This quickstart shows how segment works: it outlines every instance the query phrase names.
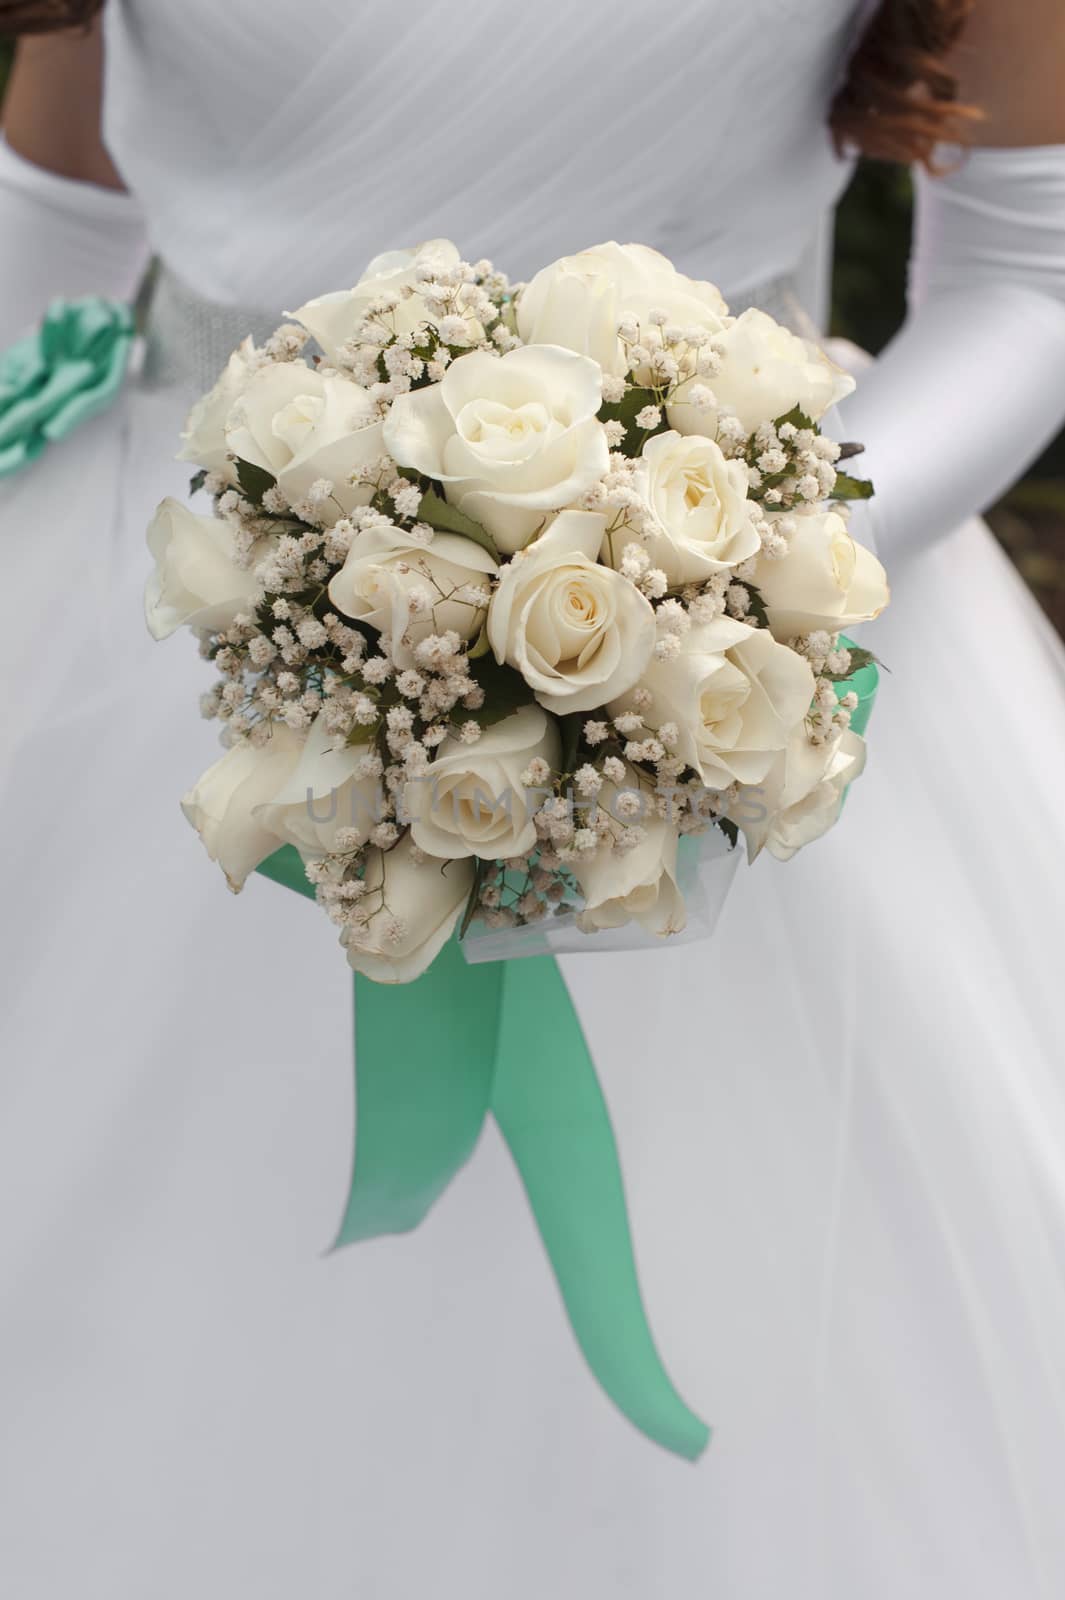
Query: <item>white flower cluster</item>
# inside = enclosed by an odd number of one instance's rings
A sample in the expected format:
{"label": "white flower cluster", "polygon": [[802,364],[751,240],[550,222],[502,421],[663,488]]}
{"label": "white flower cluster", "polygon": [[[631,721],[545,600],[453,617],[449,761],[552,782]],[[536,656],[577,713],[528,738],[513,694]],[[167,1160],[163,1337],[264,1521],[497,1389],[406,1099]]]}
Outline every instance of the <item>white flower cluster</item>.
{"label": "white flower cluster", "polygon": [[685,926],[676,862],[681,837],[715,827],[784,859],[835,822],[845,789],[865,763],[846,679],[862,661],[839,635],[882,610],[889,596],[881,564],[849,536],[845,501],[863,492],[817,424],[851,383],[822,353],[758,311],[731,318],[719,293],[643,246],[607,244],[552,264],[516,292],[488,261],[469,265],[446,240],[378,257],[353,289],[310,300],[260,349],[246,341],[188,420],[183,453],[214,502],[210,516],[164,500],[151,525],[147,621],[158,639],[187,624],[220,675],[202,710],[222,722],[225,753],[186,796],[182,807],[234,889],[282,844],[295,847],[355,969],[381,981],[406,982],[424,971],[460,921],[517,927],[570,911],[588,934],[633,922],[664,936]]}

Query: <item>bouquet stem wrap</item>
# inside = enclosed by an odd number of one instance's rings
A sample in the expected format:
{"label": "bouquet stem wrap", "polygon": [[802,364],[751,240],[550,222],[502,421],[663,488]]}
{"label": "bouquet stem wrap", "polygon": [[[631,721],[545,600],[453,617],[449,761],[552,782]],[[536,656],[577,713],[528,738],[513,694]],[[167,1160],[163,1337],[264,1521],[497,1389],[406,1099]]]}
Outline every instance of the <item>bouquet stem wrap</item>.
{"label": "bouquet stem wrap", "polygon": [[[614,1134],[592,1060],[565,983],[553,956],[469,966],[453,939],[422,978],[404,987],[383,986],[355,976],[356,1139],[353,1180],[336,1245],[414,1229],[472,1154],[487,1114],[493,1115],[515,1160],[580,1348],[600,1385],[623,1413],[649,1438],[692,1461],[705,1450],[710,1430],[680,1399],[656,1350],[640,1295]],[[298,854],[287,845],[260,866],[260,873],[313,897]]]}

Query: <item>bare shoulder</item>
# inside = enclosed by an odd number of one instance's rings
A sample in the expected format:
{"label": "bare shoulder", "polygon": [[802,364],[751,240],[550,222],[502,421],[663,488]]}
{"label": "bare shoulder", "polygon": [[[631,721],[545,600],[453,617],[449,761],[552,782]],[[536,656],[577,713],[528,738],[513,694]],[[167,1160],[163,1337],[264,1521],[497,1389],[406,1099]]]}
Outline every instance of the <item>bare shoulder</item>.
{"label": "bare shoulder", "polygon": [[983,108],[987,119],[975,129],[977,143],[993,146],[1065,143],[1065,99],[1061,88],[1065,75],[1065,0],[976,0],[954,60],[962,99]]}

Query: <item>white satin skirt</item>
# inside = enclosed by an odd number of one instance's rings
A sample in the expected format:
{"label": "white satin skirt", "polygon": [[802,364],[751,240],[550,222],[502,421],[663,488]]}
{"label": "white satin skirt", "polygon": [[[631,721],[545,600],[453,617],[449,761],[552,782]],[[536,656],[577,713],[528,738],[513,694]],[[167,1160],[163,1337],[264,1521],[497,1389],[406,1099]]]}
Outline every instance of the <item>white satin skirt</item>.
{"label": "white satin skirt", "polygon": [[183,398],[135,393],[2,490],[0,524],[5,688],[0,754],[3,891],[0,1035],[0,1589],[19,1600],[352,1600],[690,1600],[1040,1600],[1065,1594],[1065,1093],[1062,1068],[1065,839],[1065,661],[1060,647],[982,524],[965,525],[896,579],[893,608],[867,639],[890,666],[872,723],[870,764],[834,833],[792,862],[743,869],[712,942],[647,954],[566,956],[563,964],[617,1127],[645,1296],[662,1354],[683,1395],[716,1429],[707,1456],[695,1467],[659,1451],[618,1416],[582,1366],[509,1158],[493,1129],[420,1231],[324,1257],[348,1183],[352,1128],[350,979],[332,928],[313,906],[258,878],[235,900],[179,814],[178,797],[217,752],[195,702],[209,675],[188,638],[153,644],[140,616],[145,524],[156,499],[185,485],[172,455]]}

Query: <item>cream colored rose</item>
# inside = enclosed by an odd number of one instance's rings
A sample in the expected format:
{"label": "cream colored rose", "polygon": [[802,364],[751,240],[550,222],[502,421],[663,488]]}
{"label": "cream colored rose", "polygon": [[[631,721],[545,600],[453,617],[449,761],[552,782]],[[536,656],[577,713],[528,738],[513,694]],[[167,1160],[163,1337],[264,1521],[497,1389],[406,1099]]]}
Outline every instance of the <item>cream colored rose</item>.
{"label": "cream colored rose", "polygon": [[254,817],[276,835],[275,843],[290,843],[306,854],[322,854],[335,848],[338,830],[353,829],[364,844],[374,827],[383,820],[385,805],[381,780],[358,775],[358,766],[370,751],[369,744],[348,745],[342,735],[332,734],[327,729],[321,713],[308,730],[295,766],[277,792],[254,808]]}
{"label": "cream colored rose", "polygon": [[[647,792],[644,812],[635,819],[617,818],[618,831],[633,824],[643,830],[643,840],[631,849],[617,849],[613,835],[602,841],[594,854],[580,853],[571,865],[585,904],[576,921],[585,933],[620,927],[635,920],[649,933],[663,937],[681,932],[686,924],[686,908],[676,878],[678,839],[675,824],[654,814],[654,795]],[[618,789],[607,782],[599,793],[598,806],[614,817]],[[634,773],[629,787],[635,791],[640,785]]]}
{"label": "cream colored rose", "polygon": [[670,323],[686,329],[697,328],[715,335],[723,327],[728,308],[714,285],[682,275],[665,256],[645,246],[611,241],[557,261],[541,270],[521,292],[516,309],[518,332],[526,343],[558,345],[593,358],[607,374],[622,376],[628,364],[617,330],[623,318],[630,317],[647,327],[651,311],[665,312]]}
{"label": "cream colored rose", "polygon": [[500,357],[476,350],[453,361],[441,382],[397,397],[384,424],[384,443],[396,462],[442,482],[447,499],[491,534],[500,550],[510,554],[528,542],[550,513],[572,503],[601,478],[610,463],[606,435],[596,416],[602,402],[600,368],[589,359],[552,346],[537,345],[516,349]]}
{"label": "cream colored rose", "polygon": [[426,241],[414,248],[385,253],[374,258],[354,288],[326,294],[310,300],[290,315],[312,335],[332,363],[338,360],[345,344],[355,336],[374,302],[384,297],[395,297],[396,304],[383,318],[385,326],[401,336],[415,331],[426,322],[434,320],[418,292],[421,273],[427,269],[445,270],[458,264],[460,257],[457,248],[449,240]]}
{"label": "cream colored rose", "polygon": [[230,415],[225,430],[228,447],[234,454],[272,474],[290,502],[304,498],[314,483],[325,479],[333,484],[332,498],[320,508],[328,524],[373,498],[371,486],[350,484],[350,476],[360,468],[371,466],[385,455],[380,422],[374,420],[374,406],[366,390],[342,376],[324,376],[300,362],[273,363],[254,374]]}
{"label": "cream colored rose", "polygon": [[256,748],[245,742],[230,749],[206,771],[181,803],[183,814],[199,834],[210,857],[222,867],[230,887],[237,893],[256,866],[279,847],[278,835],[263,821],[259,808],[273,799],[283,788],[299,760],[304,738],[282,725],[275,725],[266,744]]}
{"label": "cream colored rose", "polygon": [[491,860],[526,854],[536,843],[534,816],[546,795],[525,789],[521,776],[536,757],[543,760],[555,772],[562,752],[557,724],[538,706],[530,705],[485,728],[472,745],[450,736],[441,746],[426,776],[408,781],[403,799],[415,844],[433,856],[450,859],[474,856]]}
{"label": "cream colored rose", "polygon": [[256,367],[253,361],[254,343],[249,335],[230,356],[225,369],[211,390],[196,402],[189,413],[182,436],[183,446],[176,459],[192,462],[210,471],[220,473],[231,483],[237,483],[235,467],[229,455],[229,447],[225,434],[225,427],[233,407],[241,397]]}
{"label": "cream colored rose", "polygon": [[252,567],[238,567],[234,561],[231,531],[227,523],[220,518],[195,514],[177,500],[169,496],[161,502],[147,530],[147,540],[155,565],[145,589],[145,616],[153,638],[164,639],[182,625],[209,632],[223,631],[237,614],[253,605],[260,592]]}
{"label": "cream colored rose", "polygon": [[[746,468],[741,461],[728,460],[712,439],[669,432],[652,437],[644,447],[639,477],[641,493],[655,514],[651,530],[642,542],[654,566],[664,571],[671,585],[697,583],[741,563],[759,551],[760,541],[749,499]],[[604,557],[619,565],[627,539],[614,537],[604,548]]]}
{"label": "cream colored rose", "polygon": [[436,532],[427,542],[417,542],[401,530],[393,526],[369,528],[357,534],[342,567],[329,583],[330,600],[346,617],[366,622],[392,638],[392,657],[400,667],[412,665],[414,645],[427,636],[452,630],[468,641],[478,634],[484,622],[497,563],[489,553],[470,538]]}
{"label": "cream colored rose", "polygon": [[[753,308],[740,315],[715,341],[723,351],[721,371],[711,378],[692,380],[710,386],[721,409],[734,413],[748,432],[752,432],[762,423],[776,419],[798,406],[814,421],[819,420],[831,406],[853,391],[855,380],[814,344],[803,340],[762,311]],[[715,409],[699,410],[684,399],[691,384],[681,385],[667,409],[670,426],[685,434],[714,434],[718,423]]]}
{"label": "cream colored rose", "polygon": [[[754,784],[761,782],[808,712],[814,690],[813,674],[806,660],[776,641],[768,631],[723,617],[693,627],[682,637],[680,653],[662,660],[652,659],[640,682],[652,696],[652,704],[641,712],[647,727],[655,730],[667,723],[675,724],[680,734],[675,753],[697,771],[710,789],[723,789],[735,782]],[[610,706],[613,715],[633,708],[624,698]]]}
{"label": "cream colored rose", "polygon": [[760,558],[753,581],[763,597],[771,630],[778,639],[787,640],[821,629],[834,633],[879,615],[891,596],[884,568],[874,554],[851,537],[846,522],[836,511],[799,516],[785,555],[776,559]]}
{"label": "cream colored rose", "polygon": [[731,815],[746,837],[748,857],[752,862],[764,846],[779,860],[786,861],[802,847],[822,836],[837,822],[847,786],[862,774],[866,761],[866,741],[848,728],[838,739],[818,745],[811,742],[802,729],[793,736],[760,787],[741,799]]}
{"label": "cream colored rose", "polygon": [[376,982],[397,984],[411,982],[425,972],[451,936],[463,912],[474,882],[474,867],[471,860],[414,862],[409,836],[386,852],[373,848],[367,854],[365,876],[366,893],[360,904],[370,913],[364,925],[344,928],[340,938],[351,968]]}
{"label": "cream colored rose", "polygon": [[602,514],[568,509],[560,514],[540,537],[502,568],[488,614],[487,637],[496,659],[517,669],[542,704],[557,714],[593,709],[632,687],[640,677],[655,645],[655,620],[651,605],[627,578],[596,562],[606,523]]}

